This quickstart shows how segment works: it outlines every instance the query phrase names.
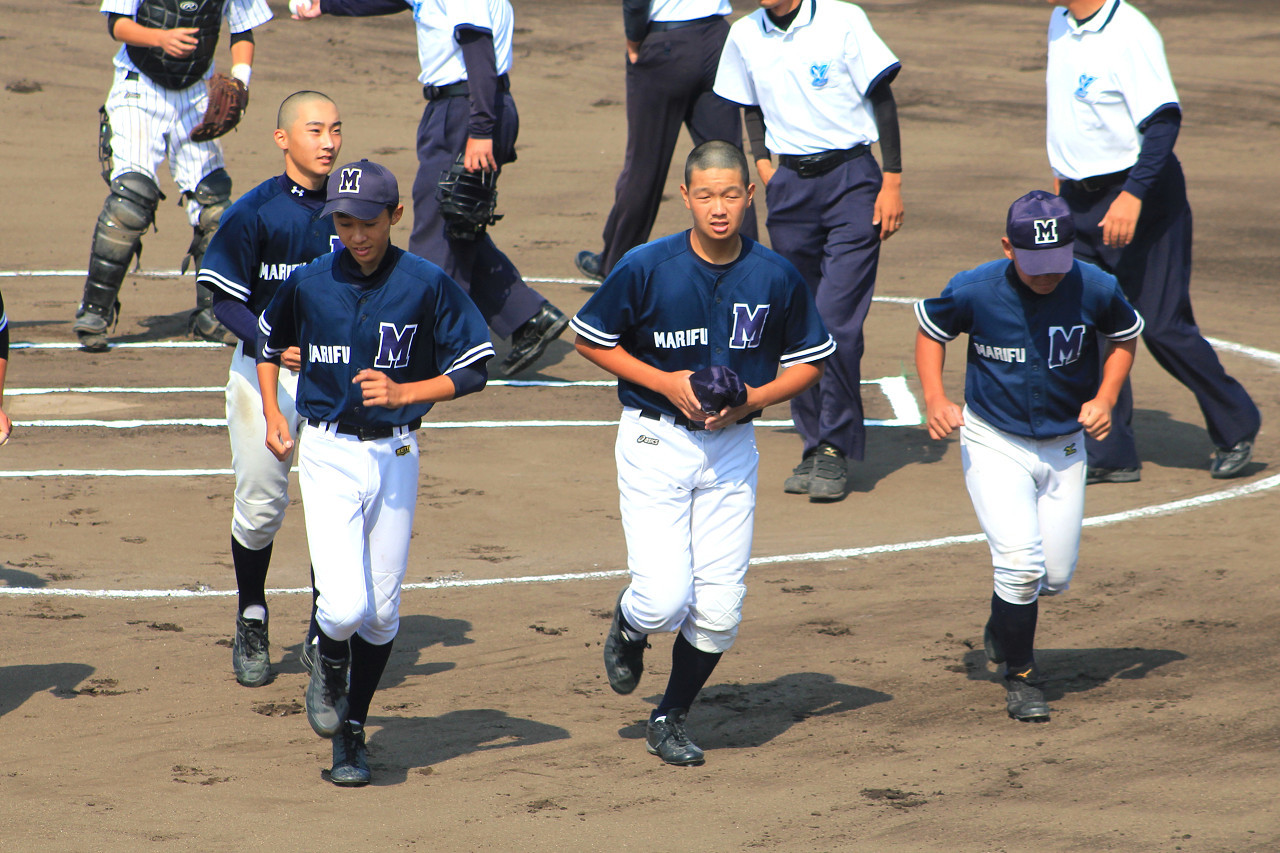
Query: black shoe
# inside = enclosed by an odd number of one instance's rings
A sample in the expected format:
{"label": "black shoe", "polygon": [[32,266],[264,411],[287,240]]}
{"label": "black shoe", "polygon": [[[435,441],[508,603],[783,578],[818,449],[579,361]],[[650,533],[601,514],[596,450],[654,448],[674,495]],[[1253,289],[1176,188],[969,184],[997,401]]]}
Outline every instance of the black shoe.
{"label": "black shoe", "polygon": [[814,454],[810,453],[804,456],[801,461],[793,470],[792,474],[784,481],[784,492],[790,494],[809,494],[815,465]]}
{"label": "black shoe", "polygon": [[82,306],[76,313],[75,321],[72,327],[82,348],[91,352],[104,352],[109,349],[108,334],[114,328],[119,302],[117,308],[112,310],[109,316],[105,316],[94,310]]}
{"label": "black shoe", "polygon": [[808,493],[810,502],[832,502],[841,500],[845,497],[847,486],[848,463],[844,454],[832,445],[824,442],[818,446],[813,456],[814,467]]}
{"label": "black shoe", "polygon": [[569,318],[548,302],[543,305],[536,314],[513,333],[511,351],[501,365],[502,375],[511,376],[527,368],[540,358],[552,341],[561,335],[569,323]]}
{"label": "black shoe", "polygon": [[333,766],[330,772],[330,781],[335,785],[353,787],[367,785],[370,781],[370,772],[367,761],[367,753],[363,724],[347,721],[340,726],[332,741],[333,755]]}
{"label": "black shoe", "polygon": [[603,281],[604,277],[602,270],[602,254],[584,250],[577,253],[575,260],[575,266],[584,276],[598,282]]}
{"label": "black shoe", "polygon": [[248,687],[257,687],[266,684],[270,679],[268,626],[266,620],[246,619],[242,614],[237,617],[235,637],[233,643],[233,670],[238,683]]}
{"label": "black shoe", "polygon": [[299,657],[306,672],[310,673],[314,665],[315,658],[318,656],[318,641],[315,635],[309,633],[300,648]]}
{"label": "black shoe", "polygon": [[1217,479],[1227,479],[1236,477],[1242,474],[1244,469],[1251,460],[1253,443],[1252,439],[1245,439],[1228,448],[1217,448],[1210,466],[1211,477]]}
{"label": "black shoe", "polygon": [[1029,667],[1022,673],[1007,673],[1004,678],[1007,695],[1007,710],[1009,717],[1022,722],[1048,722],[1050,718],[1050,709],[1042,691],[1031,682],[1038,678],[1038,674],[1033,667]]}
{"label": "black shoe", "polygon": [[318,653],[311,670],[310,680],[306,691],[305,700],[308,721],[318,736],[325,738],[333,738],[348,714],[347,681],[348,658],[335,660]]}
{"label": "black shoe", "polygon": [[664,762],[678,766],[695,766],[704,764],[704,751],[690,741],[685,729],[686,709],[671,709],[665,716],[649,721],[646,731],[646,748],[649,753],[661,757]]}
{"label": "black shoe", "polygon": [[618,596],[610,628],[604,644],[604,661],[606,673],[611,687],[615,692],[624,695],[629,694],[636,689],[644,668],[643,661],[644,650],[648,647],[647,639],[632,641],[625,636],[622,629],[621,599],[626,590],[626,587]]}
{"label": "black shoe", "polygon": [[1128,483],[1141,481],[1141,468],[1128,467],[1124,468],[1108,468],[1089,466],[1086,472],[1086,485],[1090,485],[1102,483]]}
{"label": "black shoe", "polygon": [[1005,662],[1005,655],[992,629],[991,619],[989,619],[984,629],[983,637],[984,649],[987,659],[994,664],[999,664]]}

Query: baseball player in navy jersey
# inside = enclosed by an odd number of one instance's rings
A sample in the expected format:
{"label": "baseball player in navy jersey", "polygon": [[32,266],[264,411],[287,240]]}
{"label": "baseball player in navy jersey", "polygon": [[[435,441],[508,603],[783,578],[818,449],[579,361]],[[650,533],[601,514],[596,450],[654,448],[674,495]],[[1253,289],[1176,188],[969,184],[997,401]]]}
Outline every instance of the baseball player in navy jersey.
{"label": "baseball player in navy jersey", "polygon": [[[215,292],[213,308],[220,321],[240,339],[232,357],[226,393],[226,409],[236,484],[230,543],[239,594],[232,667],[238,682],[254,688],[270,679],[268,616],[265,587],[274,539],[289,503],[288,480],[292,457],[279,460],[267,449],[256,365],[257,320],[280,285],[294,269],[333,249],[337,244],[331,217],[318,216],[325,199],[325,183],[342,146],[341,121],[336,104],[320,92],[302,91],[285,98],[279,109],[274,141],[284,154],[284,171],[243,195],[225,214],[205,256],[196,280]],[[301,424],[294,402],[301,351],[291,346],[283,354],[276,402],[294,434]],[[309,658],[311,636],[307,638],[303,659]]]}
{"label": "baseball player in navy jersey", "polygon": [[[647,726],[646,749],[671,765],[703,764],[703,751],[690,740],[684,724],[691,704],[738,633],[752,538],[758,461],[752,421],[764,407],[785,401],[816,382],[835,347],[798,272],[784,259],[739,233],[754,190],[741,149],[721,140],[695,147],[686,163],[682,198],[692,213],[692,229],[640,246],[626,255],[572,320],[578,352],[616,377],[623,410],[615,449],[621,509],[631,583],[619,595],[604,651],[606,673],[613,690],[626,695],[638,686],[648,634],[677,632],[668,687]],[[738,399],[710,406],[696,394],[690,378],[706,368],[736,376]]]}
{"label": "baseball player in navy jersey", "polygon": [[419,168],[413,187],[414,222],[408,250],[437,264],[471,296],[495,334],[511,341],[511,350],[498,369],[510,377],[532,366],[568,325],[568,318],[524,281],[518,270],[484,230],[459,233],[445,215],[437,195],[440,180],[461,156],[467,171],[488,174],[495,180],[502,167],[516,159],[515,146],[519,122],[508,75],[512,62],[514,15],[509,0],[290,0],[295,19],[313,18],[323,13],[342,16],[382,15],[411,9],[415,20],[425,106],[417,134]]}
{"label": "baseball player in navy jersey", "polygon": [[[118,319],[119,292],[130,263],[141,251],[141,237],[152,224],[162,195],[157,180],[158,165],[166,158],[194,231],[183,269],[193,260],[197,268],[230,198],[232,186],[218,141],[193,142],[189,136],[204,114],[208,99],[206,81],[213,74],[213,58],[224,15],[231,33],[232,75],[248,86],[254,54],[253,29],[273,18],[265,0],[103,0],[101,7],[112,38],[125,43],[114,57],[115,77],[105,107],[100,147],[110,191],[95,228],[84,292],[73,327],[81,346],[96,353],[108,349],[108,335]],[[210,340],[230,342],[233,336],[218,323],[211,310],[212,293],[197,282],[197,308],[191,319],[192,333]]]}
{"label": "baseball player in navy jersey", "polygon": [[400,591],[406,568],[418,486],[418,448],[414,432],[433,404],[481,390],[487,381],[486,362],[494,354],[482,316],[460,288],[435,265],[390,245],[390,231],[403,214],[395,176],[378,164],[363,160],[343,166],[328,183],[324,216],[331,215],[343,248],[296,270],[278,290],[260,320],[258,367],[268,448],[282,462],[293,454],[294,433],[277,400],[281,356],[292,346],[302,350],[296,409],[307,425],[299,456],[300,480],[318,598],[318,646],[306,695],[307,716],[317,735],[333,739],[332,783],[345,786],[364,785],[370,780],[363,732],[368,710],[398,630]]}
{"label": "baseball player in navy jersey", "polygon": [[[864,347],[863,325],[872,301],[881,243],[902,225],[901,160],[897,112],[890,84],[901,69],[898,60],[878,36],[860,7],[837,0],[760,0],[761,8],[733,24],[722,54],[715,85],[717,94],[747,107],[747,133],[767,195],[767,224],[773,248],[796,265],[813,293],[820,312],[839,347],[820,384],[792,400],[792,415],[803,441],[802,459],[784,485],[785,492],[808,494],[811,502],[840,501],[847,491],[848,459],[862,460],[866,448],[860,365]],[[878,139],[884,161],[883,174],[869,149]],[[769,152],[780,155],[776,172]]]}
{"label": "baseball player in navy jersey", "polygon": [[[622,0],[626,40],[626,104],[628,133],[624,165],[616,184],[614,205],[603,229],[603,252],[580,251],[574,260],[580,272],[601,281],[628,250],[647,241],[657,215],[681,124],[687,127],[695,146],[710,139],[721,139],[742,146],[742,124],[739,108],[712,92],[716,71],[728,28],[724,16],[732,11],[729,0]],[[758,234],[754,208],[749,208],[743,221],[742,234],[754,240]]]}
{"label": "baseball player in navy jersey", "polygon": [[8,319],[4,307],[2,294],[0,294],[0,446],[7,444],[14,428],[11,420],[4,410],[4,384],[7,371],[10,339]]}
{"label": "baseball player in navy jersey", "polygon": [[[1076,255],[1117,276],[1126,295],[1147,320],[1143,338],[1155,361],[1194,393],[1216,449],[1209,468],[1212,478],[1232,478],[1245,472],[1261,422],[1259,410],[1241,384],[1227,373],[1196,324],[1190,298],[1192,216],[1181,166],[1173,151],[1180,127],[1181,110],[1158,32],[1141,12],[1123,0],[1049,0],[1063,8],[1052,13],[1048,33],[1047,100],[1047,148],[1056,186],[1076,216]],[[1132,426],[1132,391],[1126,382],[1116,407],[1114,428],[1106,440],[1089,439],[1089,483],[1138,481],[1141,467]]]}
{"label": "baseball player in navy jersey", "polygon": [[[1076,567],[1083,519],[1087,436],[1102,440],[1112,428],[1112,409],[1130,369],[1144,319],[1128,304],[1114,277],[1088,263],[1072,260],[1074,229],[1070,207],[1058,196],[1034,190],[1011,205],[1002,247],[1007,260],[992,262],[954,276],[940,296],[917,303],[916,365],[925,399],[930,436],[940,440],[959,428],[965,482],[992,554],[994,583],[990,617],[983,636],[990,661],[1004,664],[1008,716],[1020,721],[1047,721],[1051,712],[1040,687],[1033,651],[1040,596],[1066,592]],[[968,335],[964,410],[945,397],[942,380],[946,344],[963,333]],[[1105,341],[1105,354],[1099,359],[1098,339]]]}

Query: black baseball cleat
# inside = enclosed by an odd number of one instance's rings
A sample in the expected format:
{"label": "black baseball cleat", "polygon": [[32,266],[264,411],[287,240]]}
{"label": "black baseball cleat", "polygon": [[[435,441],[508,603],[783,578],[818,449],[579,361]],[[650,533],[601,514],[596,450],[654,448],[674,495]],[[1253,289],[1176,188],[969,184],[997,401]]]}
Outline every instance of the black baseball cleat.
{"label": "black baseball cleat", "polygon": [[329,778],[333,784],[346,787],[356,787],[366,785],[370,782],[371,775],[368,765],[364,730],[362,724],[350,721],[342,723],[332,740],[333,762]]}
{"label": "black baseball cleat", "polygon": [[337,734],[348,713],[347,686],[347,670],[349,666],[349,658],[335,660],[317,653],[312,668],[305,698],[308,721],[316,734],[323,738],[332,738]]}
{"label": "black baseball cleat", "polygon": [[1124,483],[1139,482],[1141,478],[1141,469],[1136,467],[1110,468],[1089,466],[1086,473],[1086,485],[1091,485],[1103,483],[1113,483],[1117,484]]}
{"label": "black baseball cleat", "polygon": [[1210,465],[1210,473],[1212,478],[1219,479],[1230,479],[1240,475],[1251,460],[1253,443],[1253,439],[1245,439],[1228,448],[1217,448]]}
{"label": "black baseball cleat", "polygon": [[1033,667],[1029,667],[1022,673],[1006,673],[1004,681],[1007,692],[1007,711],[1010,718],[1023,722],[1048,722],[1050,718],[1050,709],[1041,689],[1031,682],[1038,679],[1038,674]]}
{"label": "black baseball cleat", "polygon": [[671,709],[666,715],[649,721],[646,731],[646,748],[650,754],[659,756],[665,763],[677,766],[695,766],[704,764],[704,751],[690,741],[685,728],[687,709]]}
{"label": "black baseball cleat", "polygon": [[792,474],[784,481],[784,492],[790,494],[809,494],[815,465],[814,452],[810,452],[803,457],[801,462],[793,469]]}
{"label": "black baseball cleat", "polygon": [[984,628],[983,637],[984,649],[987,659],[994,664],[999,664],[1005,661],[1004,651],[994,633],[992,629],[991,619],[990,618]]}
{"label": "black baseball cleat", "polygon": [[845,497],[847,488],[848,463],[846,457],[840,450],[825,442],[819,445],[813,455],[814,467],[808,490],[810,502],[832,502],[841,500]]}
{"label": "black baseball cleat", "polygon": [[624,695],[632,693],[637,687],[644,668],[643,661],[644,650],[648,647],[647,639],[629,640],[622,631],[622,622],[621,601],[626,588],[618,596],[610,627],[604,643],[604,661],[606,673],[611,687],[615,692]]}
{"label": "black baseball cleat", "polygon": [[533,317],[522,325],[513,333],[511,351],[499,367],[504,376],[512,376],[529,367],[541,357],[550,343],[560,336],[569,324],[569,318],[547,301]]}
{"label": "black baseball cleat", "polygon": [[81,347],[88,351],[98,353],[109,350],[108,334],[114,326],[115,311],[110,318],[92,310],[82,307],[77,313],[72,328]]}
{"label": "black baseball cleat", "polygon": [[575,266],[584,276],[597,282],[603,281],[604,277],[602,270],[602,254],[584,250],[578,252],[575,258]]}
{"label": "black baseball cleat", "polygon": [[270,679],[268,626],[266,620],[247,619],[241,614],[237,616],[232,652],[233,671],[238,682],[246,687],[257,687],[266,684]]}

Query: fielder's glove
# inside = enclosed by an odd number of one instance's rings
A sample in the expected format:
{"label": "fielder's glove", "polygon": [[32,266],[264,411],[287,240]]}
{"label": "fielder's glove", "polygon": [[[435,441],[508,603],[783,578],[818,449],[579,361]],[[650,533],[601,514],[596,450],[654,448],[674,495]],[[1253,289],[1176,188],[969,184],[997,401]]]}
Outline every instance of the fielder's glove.
{"label": "fielder's glove", "polygon": [[201,121],[191,132],[190,139],[194,142],[203,142],[213,140],[226,134],[238,124],[247,105],[249,97],[247,86],[239,79],[220,73],[215,73],[208,81],[208,102],[206,111]]}
{"label": "fielder's glove", "polygon": [[445,220],[447,237],[455,239],[475,241],[482,235],[488,226],[496,223],[503,216],[495,213],[497,193],[496,188],[497,172],[486,171],[468,172],[463,164],[463,154],[459,156],[449,170],[441,173],[436,192],[442,215]]}

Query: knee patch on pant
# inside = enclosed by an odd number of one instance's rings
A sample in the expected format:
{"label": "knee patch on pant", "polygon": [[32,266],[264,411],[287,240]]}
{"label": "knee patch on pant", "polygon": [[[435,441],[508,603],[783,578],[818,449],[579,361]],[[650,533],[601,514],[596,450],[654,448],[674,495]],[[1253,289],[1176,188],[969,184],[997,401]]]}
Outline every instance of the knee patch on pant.
{"label": "knee patch on pant", "polygon": [[693,646],[701,651],[714,654],[724,652],[731,648],[738,634],[746,588],[743,584],[704,584],[698,586],[692,616],[692,631],[685,630],[685,637]]}
{"label": "knee patch on pant", "polygon": [[154,221],[156,208],[163,196],[158,186],[149,176],[136,172],[127,172],[110,181],[110,192],[96,223],[85,289],[84,303],[106,316],[114,306],[116,297],[132,259],[141,252],[141,237]]}

